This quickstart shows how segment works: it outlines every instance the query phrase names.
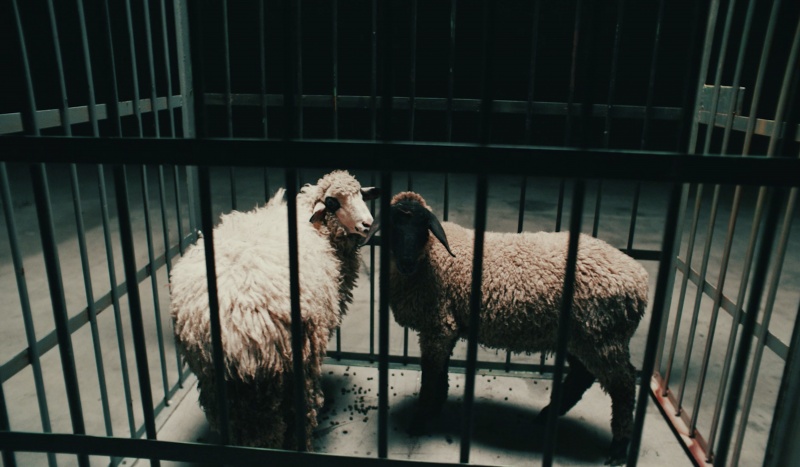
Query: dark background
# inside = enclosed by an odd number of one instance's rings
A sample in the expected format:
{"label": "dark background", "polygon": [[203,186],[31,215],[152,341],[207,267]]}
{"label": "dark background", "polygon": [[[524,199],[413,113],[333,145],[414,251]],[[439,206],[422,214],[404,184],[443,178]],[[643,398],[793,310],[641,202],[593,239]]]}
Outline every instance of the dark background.
{"label": "dark background", "polygon": [[[658,46],[654,51],[659,5],[657,0],[633,1],[624,1],[613,103],[646,106],[654,52],[656,57],[651,101],[654,106],[682,107],[693,100],[709,2],[665,2]],[[531,81],[535,101],[567,102],[570,98],[577,1],[540,0],[535,64],[531,65],[535,1],[496,1],[490,93],[494,99],[527,100]],[[582,0],[572,101],[607,104],[619,0]],[[338,94],[368,96],[372,93],[372,38],[373,0],[339,0],[338,5]],[[416,28],[416,97],[447,97],[451,1],[419,1]],[[134,50],[133,54],[123,0],[109,0],[116,80],[120,101],[134,99],[134,65],[140,98],[150,98],[151,86],[143,1],[131,0]],[[37,109],[58,109],[61,97],[53,36],[45,0],[18,1],[30,64]],[[302,93],[331,95],[333,87],[333,2],[329,0],[302,0]],[[259,0],[228,1],[231,92],[261,93],[261,64],[259,30]],[[483,1],[459,0],[457,4],[453,96],[457,98],[481,98]],[[86,105],[88,92],[76,0],[54,2],[69,106]],[[0,113],[18,112],[27,105],[19,42],[11,0],[1,0],[2,76]],[[611,148],[667,150],[686,150],[687,133],[679,121],[653,120],[642,145],[643,120],[636,118],[612,120],[609,143]],[[767,80],[757,113],[760,118],[773,118],[788,53],[798,16],[798,2],[784,0],[768,62]],[[409,1],[376,2],[391,9],[394,96],[408,96],[411,84],[413,2]],[[93,78],[97,102],[111,101],[113,77],[101,0],[84,0]],[[225,92],[224,40],[221,1],[203,0],[203,52],[207,93]],[[166,19],[172,93],[180,94],[173,3],[167,0],[163,19],[159,2],[149,1],[157,95],[168,93],[161,21]],[[265,9],[266,90],[272,94],[283,95],[284,2],[266,2]],[[446,112],[416,110],[412,136],[409,111],[394,111],[392,138],[438,141],[446,140]],[[746,89],[744,111],[748,113],[772,1],[759,0],[746,52],[742,84]],[[573,134],[568,136],[566,116],[535,115],[530,142],[541,145],[576,145],[581,122],[573,120]],[[372,139],[372,115],[369,109],[339,109],[339,138]],[[491,142],[525,144],[525,114],[495,114],[492,119]],[[232,118],[234,137],[264,137],[260,106],[234,106]],[[328,138],[333,137],[333,109],[305,108],[303,120],[303,137]],[[737,1],[722,83],[731,84],[747,2]],[[477,141],[480,120],[477,112],[454,112],[453,141]],[[141,128],[133,116],[123,118],[124,136],[154,135],[154,116],[145,114]],[[228,136],[224,106],[208,106],[209,136]],[[271,106],[267,116],[269,137],[283,136],[283,109]],[[589,145],[602,148],[605,119],[596,117],[588,123]],[[172,135],[169,113],[159,112],[161,136]],[[729,2],[722,1],[716,34],[718,44]],[[714,49],[706,82],[713,84],[719,47]],[[74,124],[73,134],[91,134],[90,124]],[[756,138],[751,154],[765,151],[766,138]],[[44,134],[63,134],[63,128],[44,129]],[[729,152],[735,152],[742,139],[737,135]],[[107,121],[100,126],[103,136],[111,131]],[[180,110],[173,117],[180,136]],[[378,81],[377,96],[383,92]]]}

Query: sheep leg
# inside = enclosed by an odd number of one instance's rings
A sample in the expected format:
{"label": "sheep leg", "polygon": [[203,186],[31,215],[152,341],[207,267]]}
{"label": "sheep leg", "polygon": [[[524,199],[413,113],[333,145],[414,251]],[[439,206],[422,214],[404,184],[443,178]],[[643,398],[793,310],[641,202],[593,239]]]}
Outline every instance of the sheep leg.
{"label": "sheep leg", "polygon": [[445,332],[428,334],[420,334],[421,363],[422,377],[419,400],[410,430],[410,434],[418,434],[424,432],[424,428],[427,421],[434,416],[440,413],[448,394],[449,385],[448,380],[448,370],[450,357],[457,340],[457,336],[447,336]]}
{"label": "sheep leg", "polygon": [[611,425],[613,438],[609,450],[609,454],[606,461],[606,465],[624,465],[627,459],[627,452],[631,434],[633,429],[633,413],[635,402],[636,383],[635,378],[635,369],[631,363],[627,352],[623,355],[610,359],[611,363],[603,373],[598,372],[598,379],[612,400],[612,418]]}
{"label": "sheep leg", "polygon": [[[581,400],[582,396],[591,386],[594,383],[595,377],[574,355],[568,353],[567,360],[569,363],[569,371],[564,381],[561,401],[559,406],[558,415],[564,415]],[[537,421],[541,423],[545,423],[552,409],[550,404],[541,410],[537,417]]]}

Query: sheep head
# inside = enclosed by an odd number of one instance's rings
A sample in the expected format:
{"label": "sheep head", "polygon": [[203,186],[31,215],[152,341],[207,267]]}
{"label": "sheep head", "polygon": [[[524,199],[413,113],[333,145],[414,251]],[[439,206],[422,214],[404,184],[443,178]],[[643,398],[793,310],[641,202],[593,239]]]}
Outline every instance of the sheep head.
{"label": "sheep head", "polygon": [[[391,215],[391,243],[390,247],[395,264],[399,272],[405,275],[413,274],[418,268],[420,261],[423,257],[430,233],[442,244],[451,256],[455,257],[449,246],[445,233],[441,224],[420,195],[412,192],[403,192],[395,196],[392,200],[390,215]],[[378,229],[376,225],[372,230],[371,234]]]}
{"label": "sheep head", "polygon": [[313,213],[310,219],[310,223],[319,223],[324,221],[328,213],[332,214],[349,234],[357,234],[365,238],[374,221],[366,202],[376,198],[380,195],[380,190],[375,187],[362,187],[347,171],[335,171],[320,179],[317,186],[321,188],[319,196],[314,204]]}

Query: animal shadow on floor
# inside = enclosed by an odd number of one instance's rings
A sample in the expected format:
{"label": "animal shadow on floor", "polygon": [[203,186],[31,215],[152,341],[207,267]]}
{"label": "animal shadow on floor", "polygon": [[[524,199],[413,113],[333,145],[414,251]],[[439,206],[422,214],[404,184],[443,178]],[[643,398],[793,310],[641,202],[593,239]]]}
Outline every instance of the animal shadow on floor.
{"label": "animal shadow on floor", "polygon": [[[474,401],[472,447],[477,448],[484,447],[506,451],[527,452],[534,455],[543,453],[544,449],[546,427],[544,423],[539,423],[535,420],[540,408],[525,407],[509,402],[501,402],[478,398]],[[555,454],[560,458],[576,461],[603,464],[611,438],[610,433],[603,432],[604,428],[566,414],[558,420]],[[436,437],[445,437],[447,442],[456,446],[460,444],[463,413],[463,403],[450,397],[443,407],[442,412],[427,423],[425,433],[418,438],[420,443],[425,444],[425,438]],[[400,445],[411,442],[415,438],[407,433],[416,407],[416,399],[407,398],[390,407],[390,425],[399,429],[389,443]]]}

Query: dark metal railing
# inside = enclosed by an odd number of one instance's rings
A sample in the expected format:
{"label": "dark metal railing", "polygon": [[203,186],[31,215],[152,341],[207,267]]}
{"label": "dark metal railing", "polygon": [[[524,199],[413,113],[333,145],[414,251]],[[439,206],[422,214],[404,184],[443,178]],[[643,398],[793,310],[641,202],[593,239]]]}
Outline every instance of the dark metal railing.
{"label": "dark metal railing", "polygon": [[[738,94],[755,7],[754,0],[748,1],[729,101],[722,101],[722,84],[736,1],[729,2],[722,33],[718,35],[720,1],[711,0],[705,24],[705,45],[695,65],[692,52],[681,106],[654,105],[666,2],[659,1],[643,105],[622,105],[615,99],[626,2],[617,0],[607,101],[597,104],[587,83],[592,81],[593,3],[577,0],[566,102],[547,102],[536,87],[542,2],[532,5],[530,60],[526,99],[492,99],[493,2],[487,0],[483,17],[481,98],[455,96],[456,1],[450,3],[446,96],[421,96],[417,91],[417,29],[426,11],[412,0],[408,42],[411,53],[408,96],[394,95],[390,6],[371,2],[369,93],[340,95],[339,3],[332,2],[331,95],[303,94],[302,1],[283,2],[283,92],[268,92],[267,8],[264,0],[258,6],[259,93],[236,92],[231,83],[231,42],[227,1],[221,3],[224,80],[221,92],[211,92],[206,79],[209,65],[205,32],[214,5],[173,1],[180,95],[173,96],[167,2],[159,1],[163,75],[154,54],[159,43],[154,33],[149,2],[143,3],[144,51],[129,0],[123,6],[133,99],[120,103],[109,4],[103,0],[103,51],[110,70],[101,104],[96,101],[89,36],[81,0],[77,0],[81,51],[86,77],[86,105],[71,106],[59,37],[59,20],[51,0],[46,3],[55,54],[58,109],[37,110],[22,18],[16,0],[11,0],[25,78],[26,104],[20,110],[0,115],[0,134],[24,132],[29,137],[4,137],[0,165],[0,184],[22,309],[27,348],[0,366],[0,445],[5,465],[15,465],[13,450],[47,452],[50,465],[56,464],[54,452],[76,453],[80,464],[88,464],[88,455],[110,455],[115,465],[125,456],[156,459],[237,461],[278,460],[305,462],[307,455],[229,447],[224,371],[214,269],[211,167],[227,167],[232,208],[237,209],[237,167],[264,167],[264,197],[269,197],[268,169],[283,168],[288,191],[295,389],[301,391],[300,311],[295,227],[297,170],[335,165],[379,174],[384,193],[380,211],[388,213],[393,174],[414,171],[444,173],[444,221],[450,212],[450,173],[477,174],[472,320],[465,359],[451,362],[466,374],[461,462],[469,462],[475,375],[482,368],[553,372],[553,403],[557,405],[564,368],[569,299],[562,306],[559,346],[554,365],[516,363],[507,352],[505,364],[477,360],[478,313],[489,174],[521,176],[517,232],[523,232],[528,177],[560,177],[555,229],[560,231],[567,179],[574,180],[565,297],[570,297],[587,180],[598,180],[592,234],[598,234],[604,180],[636,181],[625,252],[639,259],[660,261],[645,355],[628,465],[637,463],[648,394],[675,409],[686,421],[688,431],[702,446],[693,456],[737,463],[762,353],[766,347],[785,360],[796,351],[769,332],[769,323],[783,263],[769,263],[779,220],[783,187],[790,187],[775,257],[784,260],[796,197],[800,162],[784,150],[786,141],[800,141],[795,113],[800,26],[795,35],[773,120],[758,117],[781,1],[772,3],[748,116],[737,115]],[[176,351],[177,381],[170,385],[159,306],[158,271],[164,265],[169,276],[172,259],[194,240],[199,223],[205,231],[209,297],[223,447],[156,441],[156,415],[168,405],[187,374]],[[36,340],[16,230],[5,162],[30,164],[57,329],[40,340]],[[389,364],[415,364],[420,359],[408,355],[408,330],[404,330],[402,357],[389,352],[389,248],[380,248],[379,309],[375,309],[375,245],[370,246],[370,352],[347,352],[337,331],[335,357],[373,363],[376,357],[373,328],[378,313],[378,460],[314,456],[322,465],[374,465],[387,459]],[[68,162],[87,306],[70,318],[66,312],[44,164]],[[110,282],[110,291],[96,300],[92,287],[76,166],[97,163],[102,223]],[[113,307],[130,436],[147,440],[114,439],[96,319],[107,307]],[[86,436],[70,335],[88,323],[92,334],[106,438]],[[641,190],[644,181],[672,183],[662,245],[657,251],[634,249]],[[719,308],[734,319],[708,439],[696,428]],[[13,433],[1,385],[28,366],[32,368],[43,433]],[[74,435],[53,435],[39,358],[54,347],[59,346]],[[744,185],[761,187],[736,301],[723,294]],[[138,285],[150,276],[163,399],[154,404]],[[703,294],[713,297],[712,317],[691,414],[682,408]],[[125,163],[140,168],[147,260],[144,269],[136,264]],[[210,115],[222,108],[227,139],[237,136],[235,107],[260,107],[262,140],[207,139]],[[717,283],[713,286],[707,277],[722,183],[736,187]],[[103,164],[113,163],[126,281],[117,285]],[[127,293],[130,304],[134,347],[144,424],[135,423],[119,298]],[[490,145],[492,115],[524,114],[523,147]],[[669,390],[688,284],[698,285],[677,393]],[[370,114],[370,142],[338,141],[342,109],[365,109]],[[532,129],[540,116],[564,116],[564,149],[536,147]],[[643,122],[638,151],[611,151],[613,121],[632,118]],[[441,111],[445,120],[445,143],[415,143],[418,111]],[[333,140],[303,140],[305,108],[330,108]],[[157,165],[164,254],[157,255],[153,244],[147,171]],[[677,122],[677,153],[648,152],[656,122]],[[455,112],[479,114],[478,144],[453,144]],[[741,155],[749,155],[756,135],[770,136],[767,158],[726,156],[732,130],[744,133]],[[716,184],[698,270],[692,267],[703,202],[703,185]],[[660,370],[675,273],[681,273],[679,298],[664,376],[648,377]],[[172,164],[178,242],[170,241],[164,164]],[[721,41],[708,110],[699,106],[709,73],[715,36]],[[685,257],[676,257],[688,212],[689,183],[697,184]],[[176,109],[182,109],[182,136],[199,136],[197,140],[162,139],[161,111],[168,111],[170,137],[176,137]],[[410,142],[390,142],[393,114],[404,113]],[[268,114],[273,107],[283,109],[282,140],[269,140]],[[602,150],[587,149],[591,125],[603,121]],[[545,464],[553,464],[555,417],[548,421]],[[141,98],[137,57],[146,57],[148,98]],[[304,410],[297,410],[296,438],[301,451],[305,445]],[[89,122],[93,138],[72,138],[73,126]],[[752,371],[745,386],[745,370],[753,335],[757,337]],[[110,136],[135,136],[130,139],[100,140],[102,120],[110,121]],[[744,392],[743,422],[734,436],[738,400]],[[65,137],[37,138],[45,128],[60,128]],[[704,18],[698,1],[692,26],[699,34]],[[185,236],[180,212],[186,199],[190,232]],[[760,325],[755,316],[764,291],[768,300]],[[712,149],[716,128],[724,128],[721,150]],[[154,128],[144,128],[144,115],[152,116]],[[134,129],[123,128],[123,118],[131,116]],[[681,132],[689,128],[688,150]],[[387,225],[380,242],[388,242]]]}

